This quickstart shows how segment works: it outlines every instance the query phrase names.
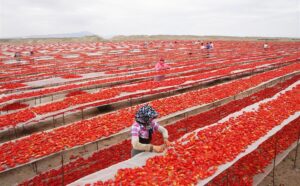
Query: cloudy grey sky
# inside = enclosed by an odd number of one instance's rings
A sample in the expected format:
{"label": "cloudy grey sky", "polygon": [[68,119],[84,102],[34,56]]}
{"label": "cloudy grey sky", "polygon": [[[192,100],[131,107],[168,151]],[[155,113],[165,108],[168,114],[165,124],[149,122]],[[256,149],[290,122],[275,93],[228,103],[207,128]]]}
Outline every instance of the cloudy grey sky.
{"label": "cloudy grey sky", "polygon": [[0,0],[0,38],[35,35],[70,33],[84,31],[88,31],[103,36],[146,34],[151,35],[155,34],[194,35],[216,35],[239,36],[259,36],[282,37],[300,37],[300,0]]}

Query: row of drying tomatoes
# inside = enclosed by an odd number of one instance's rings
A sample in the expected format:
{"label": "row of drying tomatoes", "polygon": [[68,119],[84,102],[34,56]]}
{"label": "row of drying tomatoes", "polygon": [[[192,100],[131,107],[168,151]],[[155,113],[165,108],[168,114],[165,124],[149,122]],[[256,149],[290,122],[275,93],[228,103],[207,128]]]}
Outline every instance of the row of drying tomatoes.
{"label": "row of drying tomatoes", "polygon": [[[8,167],[12,167],[56,152],[93,141],[116,133],[128,127],[132,124],[135,113],[139,106],[127,108],[89,119],[74,123],[65,127],[61,127],[49,132],[42,132],[11,142],[0,145],[0,157],[1,169],[7,169]],[[289,72],[296,67],[292,65],[273,71],[267,72],[263,74],[256,75],[252,77],[209,88],[196,91],[190,92],[176,96],[166,98],[153,101],[151,103],[160,114],[161,117],[193,106],[207,103],[230,96],[273,78]]]}
{"label": "row of drying tomatoes", "polygon": [[[130,79],[134,78],[150,76],[157,75],[161,74],[163,72],[151,72],[145,74],[139,75],[135,75],[128,77],[118,78],[114,78],[102,80],[90,81],[85,83],[79,84],[73,84],[65,85],[58,87],[45,89],[37,91],[11,95],[1,97],[0,102],[2,103],[11,100],[16,99],[27,98],[35,96],[42,96],[46,94],[53,93],[60,91],[67,90],[75,88],[79,88],[90,85],[95,85],[100,83],[104,83],[112,81]],[[192,70],[190,69],[209,67],[215,65],[214,63],[207,64],[201,63],[200,64],[198,59],[193,61],[189,60],[187,64],[184,61],[180,63],[182,67],[182,65],[190,65],[184,68],[174,69],[173,68],[170,72],[174,73],[175,72],[180,72],[184,70]],[[8,89],[12,89],[21,87],[27,85],[20,83],[12,83],[8,84],[4,84],[2,88]],[[225,60],[220,63],[218,63],[218,66],[223,65],[232,65],[233,62],[229,60]],[[282,57],[281,61],[285,61],[290,58],[286,57]],[[81,77],[76,75],[71,75],[70,77],[74,78],[77,77]],[[269,59],[264,63],[270,63]],[[51,76],[57,74],[53,73],[52,72]],[[30,79],[34,79],[33,75]],[[67,75],[65,76],[67,77],[71,74]],[[14,79],[10,79],[11,82]],[[234,61],[237,62],[241,62],[239,61]],[[40,76],[42,75],[38,75],[36,76]]]}
{"label": "row of drying tomatoes", "polygon": [[[27,121],[33,119],[35,114],[40,115],[65,109],[69,107],[86,103],[91,102],[108,99],[112,98],[118,95],[122,92],[133,92],[141,90],[152,89],[165,86],[172,86],[179,85],[185,82],[190,79],[191,80],[201,80],[201,79],[218,75],[221,76],[230,73],[239,67],[230,67],[228,68],[193,76],[191,77],[186,77],[171,79],[161,82],[150,81],[139,83],[135,85],[120,87],[109,89],[105,89],[93,94],[83,94],[64,99],[64,100],[51,103],[48,104],[27,109],[28,116],[23,115],[24,111],[17,112],[1,116],[0,117],[0,127],[10,127]],[[249,65],[247,65],[243,68],[249,68]],[[14,120],[11,119],[13,116]],[[252,65],[257,65],[256,63]],[[27,120],[24,119],[27,118]]]}
{"label": "row of drying tomatoes", "polygon": [[273,163],[274,157],[286,150],[292,144],[299,139],[300,123],[299,117],[298,119],[293,121],[282,129],[281,131],[277,133],[266,141],[261,144],[258,148],[238,161],[231,167],[215,178],[207,186],[220,185],[231,185],[235,186],[244,185],[253,185],[254,177],[255,176],[261,173],[265,173],[265,168],[269,165]]}
{"label": "row of drying tomatoes", "polygon": [[[20,82],[24,82],[29,79],[33,80],[44,79],[49,78],[53,76],[60,76],[67,79],[72,78],[78,78],[82,76],[73,74],[69,74],[64,71],[61,72],[53,71],[53,66],[57,66],[57,61],[51,60],[52,61],[47,61],[47,65],[41,65],[42,61],[40,59],[39,64],[35,63],[23,65],[22,66],[18,65],[17,68],[13,68],[10,66],[1,77],[2,77],[2,83],[7,82],[7,83],[0,87],[0,89],[7,89],[11,90],[12,89],[19,88],[26,85],[21,83]],[[81,62],[78,58],[73,64],[71,59],[59,59],[60,68],[69,68],[71,65],[73,69],[72,71],[77,74],[84,73],[90,73],[92,68],[95,71],[99,71],[111,70],[111,67],[106,69],[104,66],[97,61],[92,61],[86,62],[87,59]],[[119,62],[114,62],[114,67],[120,66],[123,62],[119,60]],[[19,83],[10,83],[12,82],[19,82]],[[32,67],[34,64],[35,68]]]}
{"label": "row of drying tomatoes", "polygon": [[[300,110],[300,84],[291,90],[268,102],[261,104],[258,109],[243,113],[237,117],[233,117],[226,121],[197,132],[193,132],[181,139],[176,141],[167,151],[164,156],[156,156],[147,160],[145,166],[141,167],[119,169],[113,180],[109,180],[104,182],[100,181],[95,185],[107,185],[122,184],[120,185],[135,184],[140,185],[147,184],[160,183],[160,185],[186,185],[195,184],[199,181],[213,175],[218,170],[218,166],[234,160],[238,155],[246,150],[248,146],[267,134],[272,129],[280,124],[296,112]],[[295,123],[299,130],[299,118]],[[274,149],[273,147],[269,147],[271,153]],[[287,147],[290,144],[285,144],[281,146]],[[282,110],[283,106],[286,109]]]}
{"label": "row of drying tomatoes", "polygon": [[[4,96],[0,98],[0,102],[3,103],[11,100],[16,99],[28,98],[38,96],[43,96],[46,94],[54,93],[56,92],[68,90],[76,88],[81,88],[86,86],[95,85],[112,82],[122,81],[124,80],[135,79],[137,78],[150,76],[163,74],[163,72],[151,72],[149,73],[143,74],[129,75],[131,76],[116,77],[98,80],[90,81],[84,83],[70,84],[52,88],[48,88],[36,91],[28,92],[23,93]],[[12,84],[8,84],[2,85],[3,88],[8,89],[12,89],[21,87],[26,86],[25,84],[17,83],[10,83]],[[195,68],[194,66],[187,69],[183,69],[186,70],[190,70]]]}
{"label": "row of drying tomatoes", "polygon": [[[47,104],[42,106],[38,106],[33,108],[29,108],[28,111],[29,113],[31,109],[31,111],[39,115],[57,111],[68,108],[68,107],[80,104],[97,101],[114,97],[122,92],[134,92],[140,90],[153,89],[162,86],[173,86],[185,82],[188,78],[184,77],[182,78],[172,79],[161,82],[148,81],[129,86],[113,88],[114,89],[108,89],[99,91],[98,93],[81,95],[76,95],[71,98],[67,98],[64,100]],[[19,113],[17,112],[10,114],[1,116],[0,120],[5,121],[6,125],[0,122],[0,126],[5,127],[12,125],[16,125],[19,123],[25,122],[23,114],[25,112],[22,112],[22,116],[18,121],[18,115],[20,115],[21,111]],[[210,76],[206,74],[207,75],[201,75],[191,77],[194,80]],[[29,120],[33,118],[30,117],[25,117]],[[214,72],[210,75],[214,75],[218,72]],[[12,121],[10,118],[12,117],[16,118]],[[225,72],[230,72],[229,69]],[[12,122],[6,122],[10,120]],[[68,87],[70,86],[65,86]]]}
{"label": "row of drying tomatoes", "polygon": [[[71,162],[65,165],[64,168],[54,169],[40,174],[29,180],[23,182],[21,185],[57,185],[62,184],[62,172],[64,172],[64,183],[68,184],[82,177],[90,174],[114,164],[127,159],[130,155],[130,151],[131,145],[129,141],[124,141],[122,143],[106,149],[95,152],[92,156],[86,159],[80,158],[80,156],[71,155],[70,160]],[[285,88],[299,79],[299,77],[295,77],[285,82],[263,90],[249,97],[233,101],[227,104],[208,111],[179,121],[172,125],[167,126],[170,142],[179,139],[183,135],[196,129],[202,127],[215,123],[225,116],[230,114],[256,102],[266,98],[271,97],[278,92]],[[158,133],[155,133],[153,139],[153,144],[162,144],[163,142]],[[111,154],[117,155],[118,159],[112,159]],[[221,182],[216,179],[213,182]],[[223,179],[223,176],[219,177]]]}

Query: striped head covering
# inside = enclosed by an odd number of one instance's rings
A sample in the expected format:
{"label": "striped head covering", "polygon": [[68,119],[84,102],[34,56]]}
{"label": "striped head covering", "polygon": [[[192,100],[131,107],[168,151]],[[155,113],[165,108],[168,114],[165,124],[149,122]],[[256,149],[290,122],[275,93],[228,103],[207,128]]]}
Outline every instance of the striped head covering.
{"label": "striped head covering", "polygon": [[135,118],[136,122],[142,125],[150,125],[151,123],[151,119],[154,119],[158,117],[158,113],[150,106],[147,104],[145,105],[138,110],[135,116]]}

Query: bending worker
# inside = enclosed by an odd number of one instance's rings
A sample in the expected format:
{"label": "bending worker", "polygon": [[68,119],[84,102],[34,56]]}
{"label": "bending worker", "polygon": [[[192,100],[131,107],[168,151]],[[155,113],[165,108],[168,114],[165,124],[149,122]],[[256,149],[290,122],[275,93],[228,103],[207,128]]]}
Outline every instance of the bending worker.
{"label": "bending worker", "polygon": [[[161,71],[165,70],[170,69],[170,66],[165,63],[164,61],[165,60],[161,58],[159,62],[157,62],[157,64],[155,66],[155,70],[157,71]],[[154,77],[155,82],[156,81],[160,81],[164,79],[165,77],[165,75],[163,74],[161,74]]]}
{"label": "bending worker", "polygon": [[[158,153],[163,151],[166,147],[170,145],[170,143],[168,140],[168,130],[158,124],[154,119],[158,117],[158,113],[150,106],[149,105],[145,105],[139,109],[136,114],[135,118],[135,122],[133,123],[131,131],[132,137],[131,141],[133,149],[132,148],[131,155],[132,157],[142,152],[156,152]],[[159,131],[163,136],[164,140],[164,144],[159,146],[154,145],[150,144],[152,139],[152,134],[157,131]]]}
{"label": "bending worker", "polygon": [[155,66],[155,70],[158,71],[163,70],[170,69],[170,66],[164,62],[164,59],[160,59],[159,63],[158,61],[157,64]]}

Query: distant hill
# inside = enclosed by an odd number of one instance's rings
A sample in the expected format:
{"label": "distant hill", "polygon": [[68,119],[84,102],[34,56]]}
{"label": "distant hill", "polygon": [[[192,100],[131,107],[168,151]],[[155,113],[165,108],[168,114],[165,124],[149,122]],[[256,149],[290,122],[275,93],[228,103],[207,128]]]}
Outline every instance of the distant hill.
{"label": "distant hill", "polygon": [[248,37],[228,36],[207,36],[187,35],[127,35],[119,35],[111,38],[110,40],[115,41],[120,41],[141,40],[240,40],[244,41],[251,40],[263,40],[282,41],[300,41],[300,38],[295,38],[275,37]]}
{"label": "distant hill", "polygon": [[71,33],[59,34],[55,34],[41,35],[37,35],[22,37],[25,38],[70,38],[83,37],[90,36],[94,36],[96,35],[92,33],[87,31],[83,31],[81,32]]}
{"label": "distant hill", "polygon": [[249,41],[294,41],[299,42],[300,38],[295,38],[273,37],[247,37],[225,36],[208,36],[186,35],[127,35],[109,36],[101,37],[90,32],[83,31],[85,32],[70,33],[66,34],[60,34],[40,35],[30,36],[22,38],[14,38],[0,39],[0,42],[5,43],[34,43],[57,42],[109,42],[114,41],[112,42],[127,41],[135,41],[140,40],[138,41],[153,40],[204,40],[208,41],[219,40],[226,40]]}
{"label": "distant hill", "polygon": [[46,35],[40,35],[32,36],[24,38],[14,38],[0,39],[0,43],[45,43],[65,42],[99,42],[104,41],[104,39],[96,35],[90,35],[93,33],[81,32],[79,33],[64,34]]}

